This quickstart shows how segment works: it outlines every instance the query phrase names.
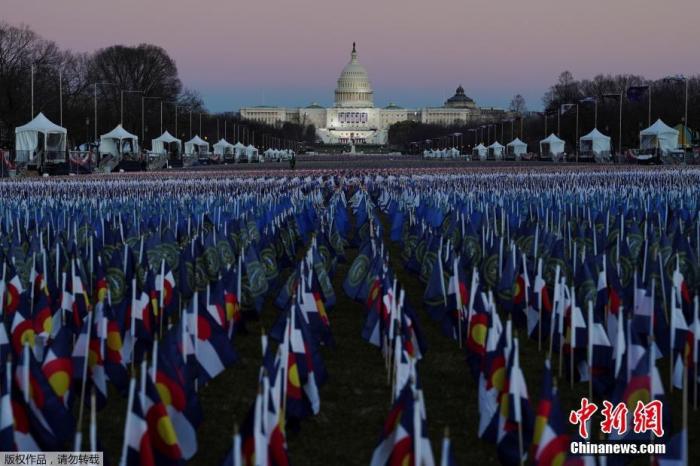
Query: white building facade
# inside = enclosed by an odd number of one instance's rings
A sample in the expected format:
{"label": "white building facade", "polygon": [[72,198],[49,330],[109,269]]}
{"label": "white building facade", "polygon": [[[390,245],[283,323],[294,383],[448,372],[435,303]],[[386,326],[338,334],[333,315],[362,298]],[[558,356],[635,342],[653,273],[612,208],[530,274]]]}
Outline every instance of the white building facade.
{"label": "white building facade", "polygon": [[316,103],[302,108],[290,108],[266,106],[246,107],[240,109],[241,118],[273,125],[280,125],[286,122],[298,123],[305,126],[314,125],[318,140],[325,144],[354,144],[385,145],[388,141],[388,131],[391,125],[407,120],[446,126],[474,122],[484,123],[500,121],[511,116],[509,112],[499,109],[477,107],[474,101],[465,95],[463,88],[459,86],[454,96],[449,99],[440,107],[426,107],[418,109],[406,109],[390,103],[386,108],[374,107],[374,93],[366,70],[359,62],[354,42],[350,61],[343,69],[338,79],[335,94],[335,103],[333,107],[324,107]]}

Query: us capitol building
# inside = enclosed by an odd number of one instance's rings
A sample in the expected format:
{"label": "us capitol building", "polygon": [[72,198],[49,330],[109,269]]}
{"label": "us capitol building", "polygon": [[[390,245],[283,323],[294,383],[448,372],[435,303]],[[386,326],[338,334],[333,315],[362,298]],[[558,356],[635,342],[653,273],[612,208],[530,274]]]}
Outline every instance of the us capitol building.
{"label": "us capitol building", "polygon": [[470,122],[481,123],[500,121],[510,116],[509,112],[494,108],[479,108],[472,99],[465,95],[462,85],[458,87],[454,96],[450,98],[440,107],[426,107],[418,109],[406,109],[390,103],[386,108],[378,108],[374,106],[374,93],[366,70],[359,62],[354,42],[350,60],[343,69],[337,81],[334,106],[327,108],[315,103],[303,108],[290,108],[267,106],[244,107],[240,109],[241,118],[276,125],[291,122],[301,124],[305,126],[312,125],[316,128],[317,138],[325,144],[361,144],[384,145],[388,140],[388,129],[393,124],[404,121],[416,121],[428,124],[450,125]]}

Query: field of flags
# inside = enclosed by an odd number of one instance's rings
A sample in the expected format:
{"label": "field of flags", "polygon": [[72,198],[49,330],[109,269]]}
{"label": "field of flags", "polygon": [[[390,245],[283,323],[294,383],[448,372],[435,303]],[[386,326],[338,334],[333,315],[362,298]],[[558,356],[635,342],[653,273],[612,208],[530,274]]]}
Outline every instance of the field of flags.
{"label": "field of flags", "polygon": [[[0,451],[104,451],[108,465],[217,464],[235,466],[343,464],[447,466],[472,463],[553,465],[694,464],[700,457],[693,444],[700,432],[697,416],[700,357],[700,170],[669,168],[579,168],[426,170],[315,170],[294,172],[225,174],[209,172],[9,181],[0,186]],[[596,417],[587,425],[590,442],[664,442],[666,455],[572,456],[568,444],[583,440],[569,413],[580,408],[583,396],[603,408],[604,401],[627,406],[626,424],[636,424],[636,404],[662,401],[662,438],[632,430],[603,432]]]}

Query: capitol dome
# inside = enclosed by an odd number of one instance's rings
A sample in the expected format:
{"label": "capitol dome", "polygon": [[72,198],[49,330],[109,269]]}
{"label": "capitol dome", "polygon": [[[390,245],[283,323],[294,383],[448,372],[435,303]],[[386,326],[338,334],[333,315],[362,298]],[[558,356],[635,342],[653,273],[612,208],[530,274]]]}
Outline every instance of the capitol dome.
{"label": "capitol dome", "polygon": [[355,44],[354,42],[350,62],[345,66],[340,75],[337,82],[337,87],[335,91],[335,107],[373,107],[373,92],[366,69],[358,62]]}

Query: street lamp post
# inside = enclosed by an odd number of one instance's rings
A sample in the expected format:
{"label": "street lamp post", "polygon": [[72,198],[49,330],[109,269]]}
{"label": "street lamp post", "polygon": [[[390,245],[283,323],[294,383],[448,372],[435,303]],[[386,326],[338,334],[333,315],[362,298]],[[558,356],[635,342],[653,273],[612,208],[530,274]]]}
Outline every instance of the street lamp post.
{"label": "street lamp post", "polygon": [[684,76],[685,82],[685,100],[684,109],[683,140],[684,146],[687,146],[686,135],[687,137],[687,133],[686,129],[688,124],[687,118],[688,120],[688,78]]}
{"label": "street lamp post", "polygon": [[576,133],[575,140],[576,158],[576,162],[578,162],[579,150],[579,106],[577,102],[576,107]]}
{"label": "street lamp post", "polygon": [[519,137],[522,141],[523,137],[523,130],[524,116],[522,115],[520,115],[520,126]]}
{"label": "street lamp post", "polygon": [[123,109],[124,97],[124,93],[143,93],[143,91],[139,90],[123,90],[122,88],[120,95],[121,95],[120,100],[120,123],[123,127],[124,122],[123,117]]}
{"label": "street lamp post", "polygon": [[97,113],[97,85],[112,85],[116,86],[116,83],[106,82],[93,82],[94,88],[94,142],[98,141],[97,140],[98,124]]}
{"label": "street lamp post", "polygon": [[62,69],[63,68],[59,69],[59,104],[60,122],[60,126],[63,126],[63,102],[62,81]]}
{"label": "street lamp post", "polygon": [[515,139],[514,134],[514,124],[515,118],[513,118],[510,120],[511,124],[511,140],[513,140]]}
{"label": "street lamp post", "polygon": [[618,150],[618,154],[621,155],[622,153],[622,107],[623,95],[623,91],[621,90],[619,98],[619,133]]}
{"label": "street lamp post", "polygon": [[178,117],[179,109],[184,108],[190,108],[187,106],[178,105],[177,106],[178,102],[170,102],[174,107],[175,108],[174,123],[174,128],[175,134],[173,135],[177,138],[179,138],[178,131]]}
{"label": "street lamp post", "polygon": [[156,100],[160,100],[160,134],[164,133],[163,132],[163,102],[161,97],[153,96],[152,97],[148,96],[142,96],[142,144],[145,139],[145,126],[144,119],[145,121],[144,106],[145,100],[149,99]]}
{"label": "street lamp post", "polygon": [[30,79],[31,83],[31,112],[30,119],[34,119],[34,64],[32,64],[31,67],[31,75]]}
{"label": "street lamp post", "polygon": [[557,112],[557,136],[560,136],[561,132],[560,131],[560,123],[561,109],[558,109]]}

